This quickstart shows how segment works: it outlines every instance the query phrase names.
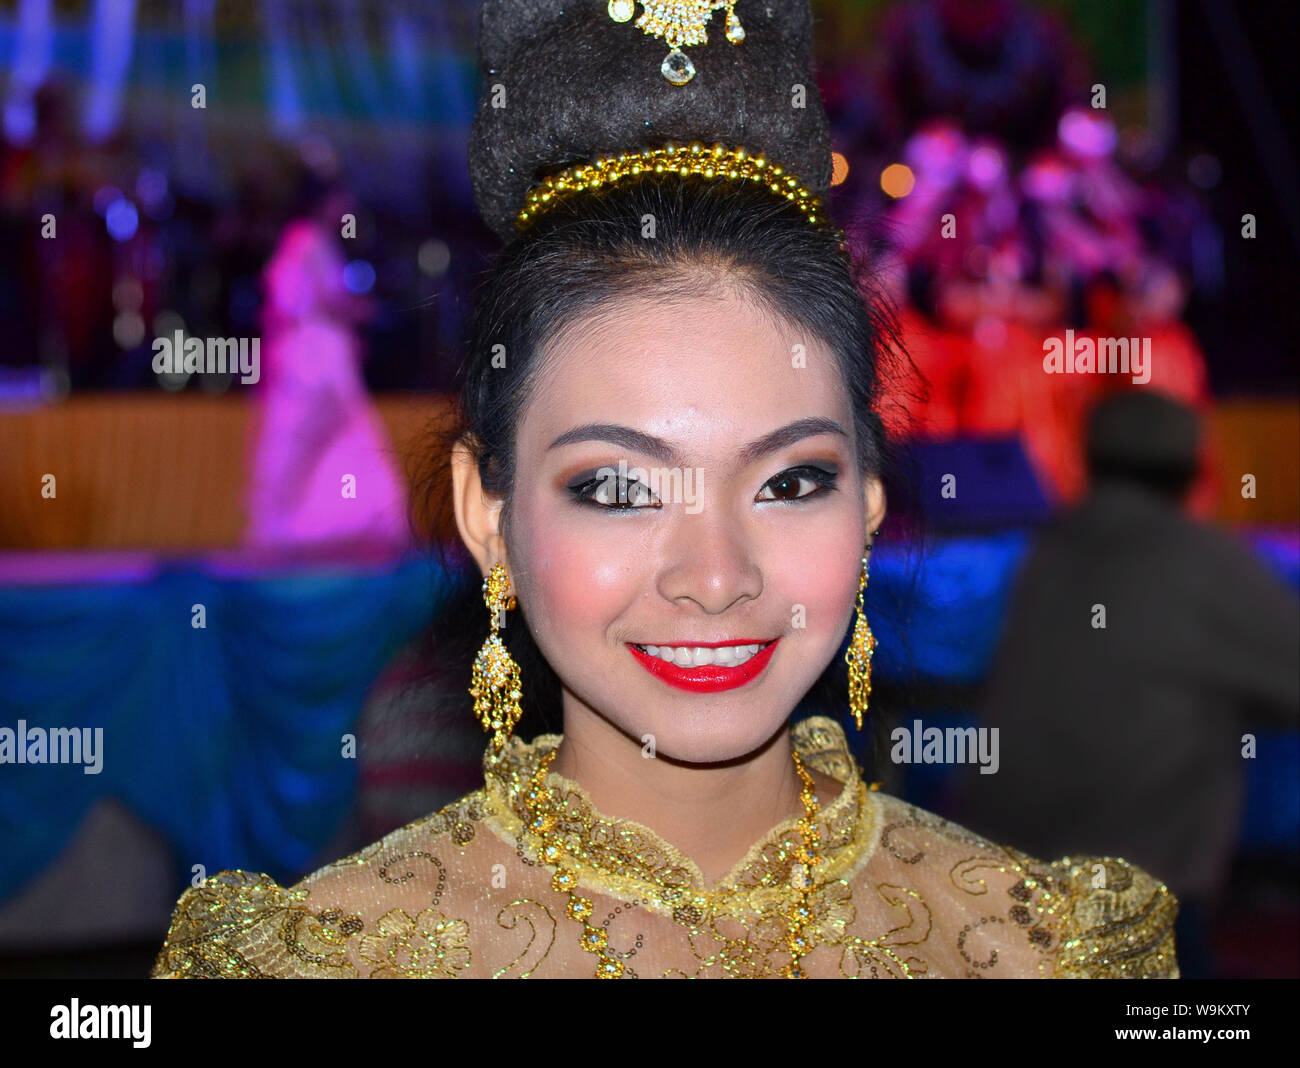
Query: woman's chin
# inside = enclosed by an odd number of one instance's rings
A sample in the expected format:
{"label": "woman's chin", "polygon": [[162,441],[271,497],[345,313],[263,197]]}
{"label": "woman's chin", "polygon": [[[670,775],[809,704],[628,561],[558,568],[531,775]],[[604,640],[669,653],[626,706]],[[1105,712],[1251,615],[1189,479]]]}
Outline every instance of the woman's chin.
{"label": "woman's chin", "polygon": [[751,711],[740,722],[730,723],[716,717],[704,716],[698,722],[692,723],[683,720],[647,725],[636,731],[627,731],[641,743],[643,755],[657,757],[684,764],[712,764],[742,761],[763,748],[784,725],[786,718],[778,716],[767,722],[756,722]]}

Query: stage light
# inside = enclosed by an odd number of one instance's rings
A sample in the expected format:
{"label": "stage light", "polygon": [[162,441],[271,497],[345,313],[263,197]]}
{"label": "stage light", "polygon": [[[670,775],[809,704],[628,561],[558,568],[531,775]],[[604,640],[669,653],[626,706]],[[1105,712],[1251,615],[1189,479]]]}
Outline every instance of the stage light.
{"label": "stage light", "polygon": [[845,156],[838,152],[833,152],[832,157],[833,169],[831,181],[831,187],[838,186],[846,180],[850,170],[848,162]]}
{"label": "stage light", "polygon": [[446,242],[436,239],[430,239],[423,242],[419,247],[417,255],[417,261],[421,272],[430,277],[439,277],[446,272],[449,266],[451,255],[450,250]]}
{"label": "stage light", "polygon": [[1005,161],[1002,152],[995,146],[988,144],[981,144],[972,149],[967,164],[967,172],[972,183],[982,191],[987,192],[996,186],[1004,179],[1006,171]]}
{"label": "stage light", "polygon": [[880,184],[883,191],[889,196],[896,199],[906,197],[912,190],[915,184],[915,178],[913,172],[907,165],[900,163],[895,163],[886,167],[881,175]]}
{"label": "stage light", "polygon": [[129,241],[137,232],[139,220],[138,212],[134,204],[121,196],[108,206],[104,216],[108,231],[114,240],[121,242]]}
{"label": "stage light", "polygon": [[141,316],[134,311],[123,311],[114,318],[113,327],[113,335],[116,342],[122,349],[131,349],[141,344],[145,335],[145,325]]}
{"label": "stage light", "polygon": [[1100,159],[1114,154],[1118,140],[1118,131],[1115,125],[1109,118],[1091,111],[1075,108],[1064,113],[1058,121],[1058,139],[1065,148],[1086,159]]}
{"label": "stage light", "polygon": [[361,259],[350,261],[344,268],[343,273],[344,286],[351,292],[355,294],[364,294],[370,292],[376,280],[376,273],[374,268],[368,261]]}

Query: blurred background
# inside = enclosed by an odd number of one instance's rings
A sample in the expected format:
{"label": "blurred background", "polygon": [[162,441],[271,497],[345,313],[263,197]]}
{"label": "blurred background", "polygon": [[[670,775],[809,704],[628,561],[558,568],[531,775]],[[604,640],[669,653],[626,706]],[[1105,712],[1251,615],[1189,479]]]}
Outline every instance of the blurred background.
{"label": "blurred background", "polygon": [[[466,148],[476,86],[474,0],[0,0],[0,728],[103,728],[103,767],[0,763],[0,975],[146,975],[174,902],[189,883],[223,867],[269,872],[284,885],[477,785],[482,736],[439,712],[438,681],[412,643],[466,574],[463,558],[430,553],[455,531],[435,521],[406,523],[445,490],[421,480],[432,430],[446,410],[474,278],[496,249],[469,193]],[[1018,657],[1039,657],[1010,638],[1018,575],[1046,532],[1085,516],[1100,473],[1088,457],[1088,420],[1098,405],[1136,387],[1174,402],[1199,429],[1159,538],[1184,538],[1194,560],[1244,598],[1233,634],[1254,651],[1293,634],[1300,585],[1300,406],[1294,321],[1300,212],[1296,211],[1294,17],[1265,6],[1193,1],[816,0],[818,84],[833,126],[833,210],[878,265],[878,282],[898,303],[902,340],[924,381],[898,382],[885,417],[905,441],[917,484],[916,521],[886,536],[872,555],[877,695],[903,722],[963,726],[996,721],[985,705]],[[1300,975],[1300,735],[1287,676],[1300,676],[1300,650],[1284,648],[1222,680],[1194,682],[1215,691],[1207,734],[1235,747],[1202,798],[1227,823],[1217,831],[1214,870],[1180,886],[1176,863],[1117,849],[1196,903],[1193,933],[1204,974],[1235,977]],[[893,725],[886,715],[863,753],[884,788],[984,832],[959,768],[892,762],[880,741]],[[1150,344],[1150,376],[1044,373],[1045,340],[1112,337]],[[1116,814],[1120,825],[1144,818],[1151,838],[1181,801],[1166,784],[1181,780],[1191,792],[1212,777],[1191,755],[1165,780],[1163,808]],[[1170,457],[1145,433],[1126,438],[1130,467],[1167,476]],[[1028,775],[1004,766],[1007,811],[1033,806]],[[186,367],[189,352],[258,355],[240,368]],[[365,491],[341,497],[341,468]]]}

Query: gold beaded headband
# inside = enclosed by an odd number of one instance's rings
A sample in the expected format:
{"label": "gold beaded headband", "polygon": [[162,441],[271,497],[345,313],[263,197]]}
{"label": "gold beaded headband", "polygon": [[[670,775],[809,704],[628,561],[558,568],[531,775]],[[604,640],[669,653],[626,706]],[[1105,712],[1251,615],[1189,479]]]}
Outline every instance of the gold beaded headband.
{"label": "gold beaded headband", "polygon": [[[793,201],[811,225],[824,228],[830,225],[819,198],[792,173],[741,146],[728,147],[716,142],[710,148],[697,141],[686,145],[666,144],[661,147],[625,152],[574,165],[544,179],[527,194],[526,203],[516,216],[516,230],[525,231],[538,217],[573,194],[589,189],[605,187],[647,172],[688,174],[760,181],[774,193]],[[735,46],[744,40],[745,32],[734,12],[735,0],[642,0],[643,13],[635,24],[646,34],[663,39],[672,48],[660,67],[664,78],[676,85],[684,85],[695,76],[695,67],[679,46],[707,43],[706,25],[717,8],[726,9],[726,38]],[[635,11],[635,0],[608,0],[608,15],[619,23],[630,21]],[[843,231],[837,231],[841,249],[845,248]]]}
{"label": "gold beaded headband", "polygon": [[698,141],[685,146],[669,143],[659,147],[601,157],[592,162],[574,165],[545,179],[528,193],[525,207],[516,216],[516,228],[521,232],[552,207],[580,191],[606,187],[644,173],[698,174],[708,178],[722,177],[762,182],[774,193],[785,197],[798,206],[810,224],[820,227],[828,226],[828,217],[822,210],[822,200],[781,165],[768,162],[762,154],[752,156],[742,145],[731,149],[717,142],[709,148]]}

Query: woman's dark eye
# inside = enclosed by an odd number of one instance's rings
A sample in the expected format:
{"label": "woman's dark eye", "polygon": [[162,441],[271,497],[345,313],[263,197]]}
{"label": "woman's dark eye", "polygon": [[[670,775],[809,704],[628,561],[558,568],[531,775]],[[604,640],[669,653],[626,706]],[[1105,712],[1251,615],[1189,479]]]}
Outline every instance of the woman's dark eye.
{"label": "woman's dark eye", "polygon": [[[634,479],[621,480],[613,475],[586,478],[568,487],[577,502],[605,509],[625,511],[663,507],[646,485]],[[759,501],[782,501],[789,502],[805,500],[837,489],[837,474],[817,467],[804,466],[784,471],[764,485],[758,497]]]}
{"label": "woman's dark eye", "polygon": [[[836,474],[815,467],[805,466],[790,469],[769,480],[760,492],[759,500],[792,501],[806,499],[836,489]],[[801,485],[810,482],[814,488],[807,491],[801,491]],[[771,496],[763,496],[769,490],[773,492]]]}
{"label": "woman's dark eye", "polygon": [[578,502],[612,510],[629,510],[661,506],[647,486],[634,479],[621,480],[612,474],[608,477],[594,477],[586,479],[568,488]]}

